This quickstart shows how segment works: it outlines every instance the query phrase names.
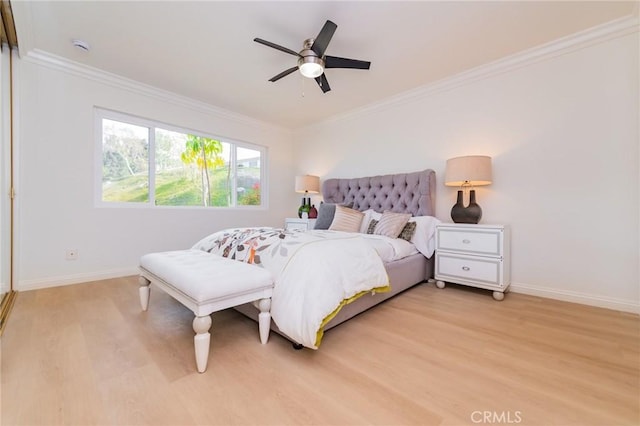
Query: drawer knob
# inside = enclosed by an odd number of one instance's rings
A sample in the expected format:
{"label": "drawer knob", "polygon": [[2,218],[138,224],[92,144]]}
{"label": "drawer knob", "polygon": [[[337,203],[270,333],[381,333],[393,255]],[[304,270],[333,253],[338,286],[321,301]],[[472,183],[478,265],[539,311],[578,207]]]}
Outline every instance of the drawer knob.
{"label": "drawer knob", "polygon": [[462,270],[467,271],[471,270],[469,269],[471,268],[467,266],[463,266],[462,269]]}
{"label": "drawer knob", "polygon": [[472,242],[468,239],[465,239],[461,241],[465,244],[468,244]]}

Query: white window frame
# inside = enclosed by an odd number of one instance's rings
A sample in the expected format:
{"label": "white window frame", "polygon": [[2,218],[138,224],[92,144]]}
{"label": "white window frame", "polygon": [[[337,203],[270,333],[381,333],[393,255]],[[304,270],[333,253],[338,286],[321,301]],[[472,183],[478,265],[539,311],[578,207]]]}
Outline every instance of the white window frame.
{"label": "white window frame", "polygon": [[[96,207],[119,208],[147,208],[170,209],[217,209],[264,210],[268,209],[268,186],[267,177],[268,151],[267,147],[218,135],[169,124],[158,121],[94,106],[94,137],[95,155],[94,190],[95,198],[94,203]],[[180,133],[197,135],[203,137],[214,139],[232,146],[229,159],[231,170],[231,206],[171,206],[155,204],[155,128],[159,128]],[[112,120],[152,129],[149,133],[149,202],[119,202],[103,201],[102,196],[102,172],[103,166],[102,119]],[[246,148],[260,152],[260,205],[236,205],[237,201],[237,160],[236,147]]]}

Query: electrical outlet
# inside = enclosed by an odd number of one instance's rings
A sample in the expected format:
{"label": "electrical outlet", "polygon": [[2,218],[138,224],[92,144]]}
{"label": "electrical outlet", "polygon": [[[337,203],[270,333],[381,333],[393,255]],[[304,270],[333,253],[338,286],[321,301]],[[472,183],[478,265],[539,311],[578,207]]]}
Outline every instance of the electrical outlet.
{"label": "electrical outlet", "polygon": [[67,249],[66,252],[66,260],[76,260],[78,257],[78,250],[76,249]]}

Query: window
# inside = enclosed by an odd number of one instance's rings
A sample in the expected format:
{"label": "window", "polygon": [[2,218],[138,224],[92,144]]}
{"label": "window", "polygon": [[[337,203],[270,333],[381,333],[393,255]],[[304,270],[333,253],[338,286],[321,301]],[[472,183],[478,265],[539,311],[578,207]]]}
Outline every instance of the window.
{"label": "window", "polygon": [[99,200],[102,204],[127,205],[230,207],[243,206],[263,206],[263,193],[265,148],[215,137],[119,113],[96,109],[96,131],[98,142]]}

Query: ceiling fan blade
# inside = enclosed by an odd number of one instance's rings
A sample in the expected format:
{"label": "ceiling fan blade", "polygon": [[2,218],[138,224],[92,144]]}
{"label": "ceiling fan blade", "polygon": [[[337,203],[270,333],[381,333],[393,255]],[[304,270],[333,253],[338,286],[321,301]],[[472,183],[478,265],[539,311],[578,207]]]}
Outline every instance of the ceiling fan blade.
{"label": "ceiling fan blade", "polygon": [[298,70],[298,66],[294,66],[294,67],[288,69],[271,78],[269,81],[272,82],[274,82]]}
{"label": "ceiling fan blade", "polygon": [[311,48],[319,57],[322,57],[337,28],[336,24],[329,20],[327,20],[323,27],[316,38]]}
{"label": "ceiling fan blade", "polygon": [[286,53],[296,56],[300,57],[299,53],[287,48],[268,41],[258,38],[254,38],[254,41],[261,44],[268,46]]}
{"label": "ceiling fan blade", "polygon": [[361,69],[369,69],[371,63],[367,61],[363,61],[359,60],[345,58],[329,56],[325,56],[325,68],[338,68]]}
{"label": "ceiling fan blade", "polygon": [[323,92],[324,93],[325,93],[331,90],[331,89],[324,73],[318,77],[314,78]]}

